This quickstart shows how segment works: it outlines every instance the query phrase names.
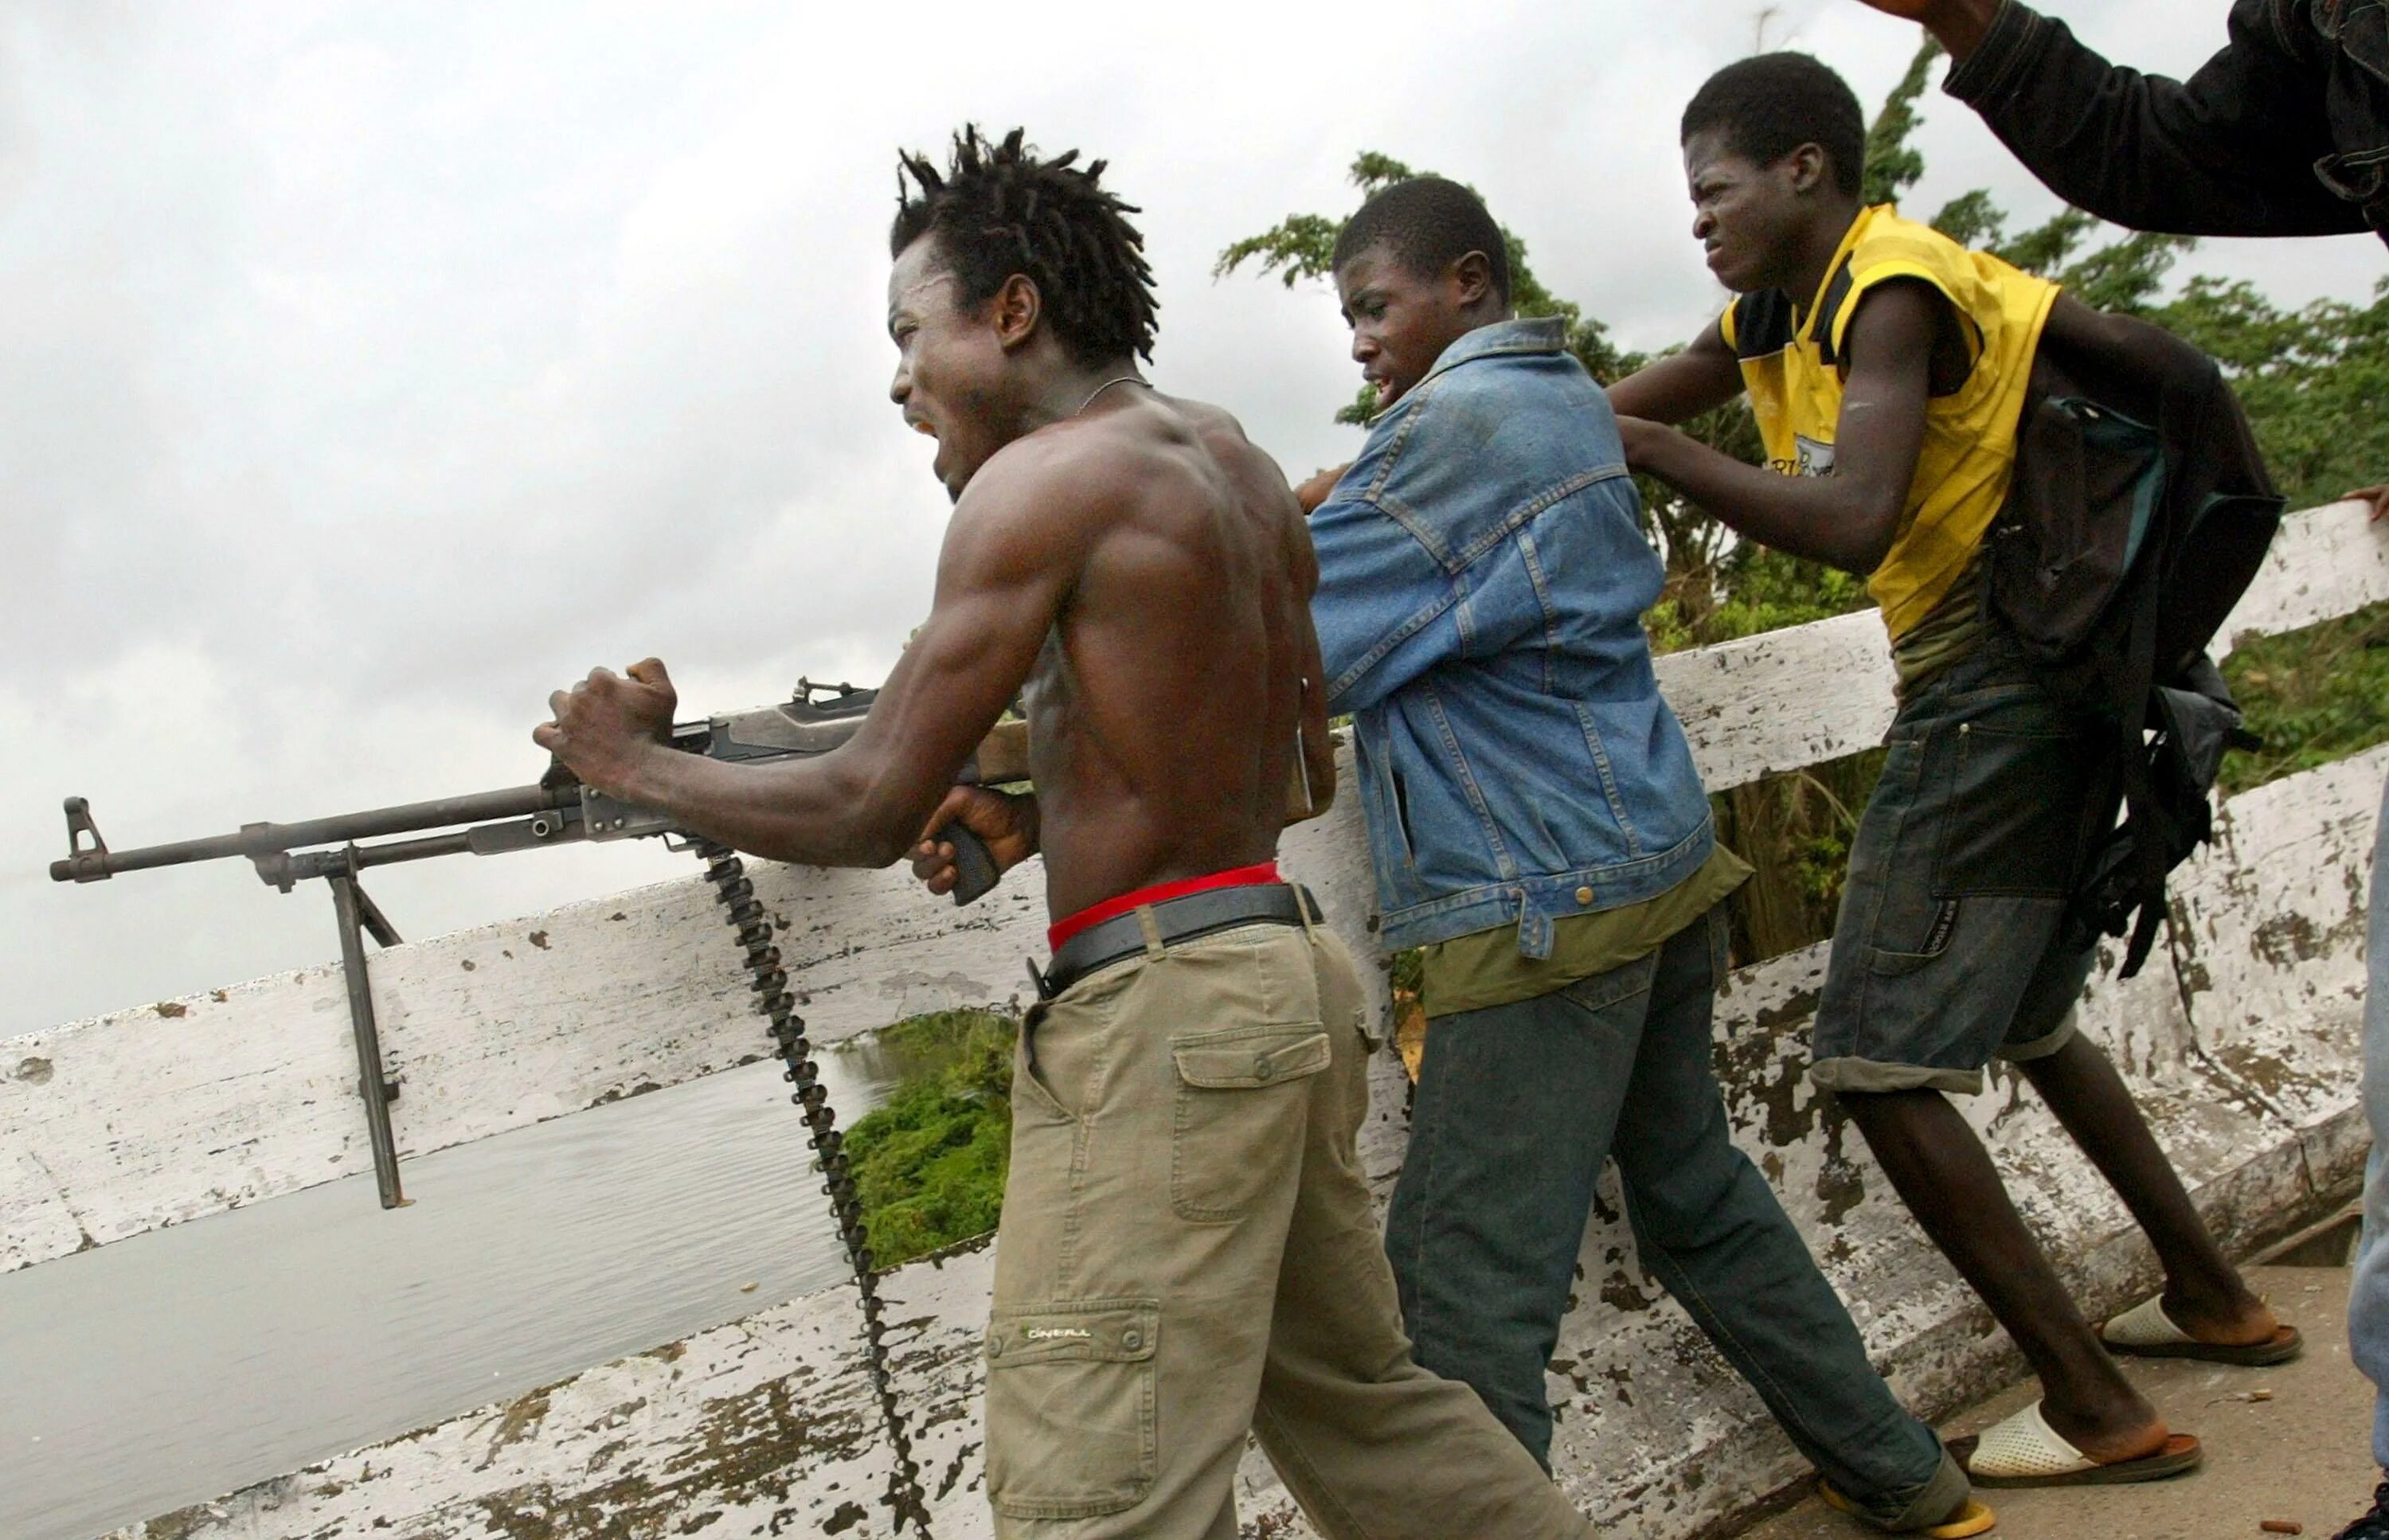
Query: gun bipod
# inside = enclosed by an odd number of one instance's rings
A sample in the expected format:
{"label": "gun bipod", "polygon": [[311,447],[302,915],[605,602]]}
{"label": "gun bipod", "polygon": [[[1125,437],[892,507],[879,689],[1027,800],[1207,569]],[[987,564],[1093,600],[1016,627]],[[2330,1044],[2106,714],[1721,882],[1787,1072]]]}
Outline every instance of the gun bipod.
{"label": "gun bipod", "polygon": [[326,872],[326,881],[332,893],[340,935],[343,969],[360,1070],[359,1091],[364,1106],[381,1205],[386,1210],[409,1205],[402,1189],[389,1106],[399,1095],[399,1084],[386,1078],[364,948],[364,932],[384,948],[399,945],[400,937],[391,923],[358,884],[353,859],[349,871]]}

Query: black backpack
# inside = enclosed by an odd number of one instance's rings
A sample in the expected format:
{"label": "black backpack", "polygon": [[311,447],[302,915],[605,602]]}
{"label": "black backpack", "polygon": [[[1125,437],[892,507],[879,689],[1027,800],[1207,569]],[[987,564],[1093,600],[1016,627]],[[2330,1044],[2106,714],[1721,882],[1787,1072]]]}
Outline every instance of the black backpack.
{"label": "black backpack", "polygon": [[2257,573],[2283,510],[2240,406],[2213,359],[2157,326],[2059,297],[2035,358],[2010,496],[1987,541],[1986,604],[2022,643],[2054,694],[2115,733],[2114,796],[2094,798],[2071,910],[2077,940],[2131,934],[2121,977],[2139,972],[2165,914],[2168,872],[2211,837],[2211,794],[2226,747],[2255,745],[2205,648]]}

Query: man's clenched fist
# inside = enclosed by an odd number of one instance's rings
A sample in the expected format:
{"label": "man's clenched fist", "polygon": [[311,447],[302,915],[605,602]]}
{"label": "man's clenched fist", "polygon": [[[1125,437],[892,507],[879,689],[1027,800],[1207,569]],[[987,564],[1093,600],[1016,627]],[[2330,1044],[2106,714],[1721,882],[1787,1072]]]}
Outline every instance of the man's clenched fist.
{"label": "man's clenched fist", "polygon": [[631,788],[645,757],[668,745],[678,698],[662,662],[650,657],[629,667],[627,679],[601,667],[569,690],[554,692],[549,702],[554,719],[534,729],[533,740],[573,771],[584,783],[607,795],[636,800]]}

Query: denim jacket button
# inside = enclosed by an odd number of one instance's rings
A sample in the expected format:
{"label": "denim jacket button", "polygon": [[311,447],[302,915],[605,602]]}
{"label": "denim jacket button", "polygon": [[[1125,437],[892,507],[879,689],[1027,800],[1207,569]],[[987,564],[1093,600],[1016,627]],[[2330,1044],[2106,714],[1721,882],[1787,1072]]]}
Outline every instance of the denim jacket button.
{"label": "denim jacket button", "polygon": [[1581,906],[1589,906],[1593,902],[1595,895],[1593,889],[1589,886],[1580,886],[1576,893],[1576,900]]}

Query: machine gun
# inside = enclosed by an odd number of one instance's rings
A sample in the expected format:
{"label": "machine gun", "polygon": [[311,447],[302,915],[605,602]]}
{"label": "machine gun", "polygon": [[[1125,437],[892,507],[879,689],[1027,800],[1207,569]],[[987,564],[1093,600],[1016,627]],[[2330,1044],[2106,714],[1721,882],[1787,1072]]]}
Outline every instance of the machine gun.
{"label": "machine gun", "polygon": [[[49,869],[54,881],[89,883],[128,872],[236,857],[249,859],[264,882],[288,894],[300,880],[323,879],[333,897],[371,1146],[383,1208],[404,1206],[389,1108],[400,1092],[383,1065],[363,944],[366,935],[388,948],[401,937],[358,881],[367,868],[458,854],[490,855],[567,844],[660,836],[698,853],[740,946],[753,991],[806,1124],[861,1296],[867,1368],[894,1453],[885,1503],[900,1530],[908,1521],[927,1536],[928,1514],[904,1419],[891,1382],[875,1269],[850,1165],[765,912],[735,851],[677,828],[666,814],[598,793],[557,764],[535,785],[287,824],[255,823],[231,834],[130,850],[110,850],[81,796],[65,800],[70,852]],[[820,756],[846,743],[858,732],[877,691],[800,682],[787,704],[674,726],[671,746],[727,761],[757,763]],[[962,784],[997,785],[1028,780],[1026,723],[1006,723],[989,734],[958,779]],[[991,889],[999,873],[983,841],[956,822],[936,835],[956,850],[958,906]]]}
{"label": "machine gun", "polygon": [[[333,897],[376,1171],[385,1209],[404,1205],[387,1107],[400,1094],[382,1066],[363,940],[367,935],[384,948],[400,944],[398,932],[358,881],[367,868],[455,855],[492,855],[578,843],[686,836],[666,814],[598,793],[558,764],[537,784],[290,823],[249,823],[234,834],[140,848],[110,850],[83,797],[65,799],[70,852],[49,867],[54,882],[91,883],[130,872],[231,858],[248,858],[264,882],[287,894],[300,881],[322,879]],[[671,746],[722,760],[755,764],[824,755],[858,732],[877,691],[800,681],[788,703],[674,726]],[[963,783],[993,785],[1028,780],[1025,723],[1006,723],[989,735],[959,778]],[[956,823],[938,832],[957,851],[956,905],[971,902],[993,887],[998,872],[983,842]],[[673,847],[719,850],[708,841]]]}

